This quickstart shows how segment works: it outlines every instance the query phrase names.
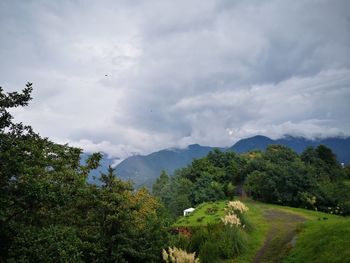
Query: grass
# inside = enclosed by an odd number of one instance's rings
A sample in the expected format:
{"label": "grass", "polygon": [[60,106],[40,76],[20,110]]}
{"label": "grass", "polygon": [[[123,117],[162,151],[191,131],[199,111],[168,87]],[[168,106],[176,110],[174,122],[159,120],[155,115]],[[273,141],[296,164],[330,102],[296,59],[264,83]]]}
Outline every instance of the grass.
{"label": "grass", "polygon": [[[245,253],[238,257],[234,262],[251,262],[254,257],[256,253],[263,243],[265,239],[266,234],[269,228],[268,222],[264,219],[263,214],[263,208],[255,202],[248,199],[242,201],[248,206],[249,210],[246,214],[246,216],[252,225],[254,229],[250,233],[246,235],[246,248]],[[229,201],[220,201],[213,203],[215,202],[204,203],[196,207],[196,209],[190,216],[182,217],[172,226],[177,227],[193,227],[204,226],[215,223],[219,223],[221,218],[226,214],[224,210],[228,202]],[[217,207],[218,209],[216,213],[208,215],[206,212],[209,208]],[[231,261],[225,261],[228,262],[233,262]]]}
{"label": "grass", "polygon": [[219,201],[217,202],[212,202],[204,203],[196,207],[195,211],[193,212],[189,215],[185,217],[182,217],[172,226],[177,227],[192,227],[205,226],[209,224],[210,223],[219,223],[221,219],[225,214],[224,210],[226,206],[228,201]]}
{"label": "grass", "polygon": [[349,262],[350,258],[350,218],[330,218],[329,220],[319,221],[310,221],[305,223],[303,230],[298,237],[296,245],[283,262],[287,263],[298,262],[318,262],[322,263],[335,262]]}
{"label": "grass", "polygon": [[316,219],[325,217],[330,218],[339,218],[339,216],[322,212],[311,210],[300,208],[291,207],[278,205],[263,203],[255,201],[249,201],[252,202],[256,205],[264,209],[275,209],[293,214],[299,215],[304,217],[308,220],[314,220]]}
{"label": "grass", "polygon": [[[275,262],[276,258],[282,260],[283,255],[283,263],[302,262],[347,262],[350,257],[350,218],[327,214],[322,212],[263,203],[247,199],[242,200],[242,201],[250,208],[246,216],[253,227],[252,231],[245,234],[246,242],[246,249],[241,255],[234,259],[225,261],[225,263],[234,262],[247,263],[253,261],[257,253],[263,246],[267,237],[271,233],[271,229],[275,229],[273,237],[261,262]],[[174,227],[197,227],[204,226],[210,223],[219,223],[221,218],[225,213],[224,209],[229,201],[220,201],[218,202],[204,203],[198,206],[192,214],[186,217],[181,217],[174,225]],[[287,236],[298,231],[296,245],[287,249],[284,242]],[[280,210],[281,215],[287,216],[287,220],[277,217],[268,219],[265,214],[272,211],[278,215]],[[293,220],[293,216],[298,216],[305,219],[304,224]],[[209,211],[213,212],[210,214],[206,213]],[[288,222],[289,214],[291,218]]]}
{"label": "grass", "polygon": [[[304,217],[306,221],[297,227],[298,233],[295,247],[291,249],[287,255],[283,260],[284,263],[301,262],[348,262],[350,255],[350,218],[305,209],[282,206],[251,201],[245,201],[250,208],[253,207],[262,213],[270,209],[277,210]],[[255,222],[256,230],[257,233],[253,233],[249,238],[254,238],[254,234],[260,238],[267,234],[266,225],[268,229],[273,222],[266,222],[266,219],[263,219],[264,223]],[[252,249],[247,251],[233,262],[251,262],[255,258],[249,254],[255,255],[259,248],[251,246]],[[277,248],[272,247],[270,251],[276,251],[276,255],[272,253],[261,262],[269,262],[276,259],[277,255],[278,257],[289,251],[277,251]],[[278,239],[283,235],[283,231],[279,231],[275,238]],[[280,223],[277,221],[277,229]],[[279,256],[277,252],[281,252]]]}
{"label": "grass", "polygon": [[[249,263],[253,261],[255,255],[264,242],[267,233],[269,229],[269,224],[263,215],[263,208],[252,201],[248,199],[245,200],[242,200],[249,209],[249,211],[245,213],[247,217],[253,227],[253,231],[247,235],[247,240],[246,238],[247,243],[246,249],[243,254],[232,261],[234,262],[245,263]],[[229,262],[231,261],[227,261],[227,263]]]}

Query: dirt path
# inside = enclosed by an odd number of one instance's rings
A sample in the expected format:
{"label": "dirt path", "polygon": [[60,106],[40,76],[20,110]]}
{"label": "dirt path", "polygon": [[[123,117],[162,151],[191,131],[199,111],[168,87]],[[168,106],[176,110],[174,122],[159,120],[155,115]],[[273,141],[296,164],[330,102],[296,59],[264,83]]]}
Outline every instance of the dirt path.
{"label": "dirt path", "polygon": [[267,235],[267,237],[263,245],[254,258],[253,263],[268,262],[279,262],[283,256],[291,247],[295,241],[295,237],[297,229],[297,225],[305,221],[305,218],[294,214],[275,209],[269,209],[265,212],[264,216],[271,225],[271,227]]}

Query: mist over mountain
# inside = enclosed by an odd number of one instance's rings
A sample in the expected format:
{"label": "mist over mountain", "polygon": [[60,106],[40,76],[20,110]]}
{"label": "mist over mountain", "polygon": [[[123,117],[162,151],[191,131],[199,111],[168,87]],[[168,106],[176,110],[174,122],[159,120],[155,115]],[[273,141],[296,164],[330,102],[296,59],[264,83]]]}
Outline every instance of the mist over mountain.
{"label": "mist over mountain", "polygon": [[316,139],[312,140],[301,137],[286,136],[279,139],[273,140],[265,136],[258,135],[250,138],[242,139],[226,150],[233,151],[237,153],[242,153],[247,152],[253,150],[265,150],[268,145],[274,144],[278,144],[286,146],[291,148],[295,151],[300,154],[306,147],[316,147],[322,144],[332,149],[332,150],[336,155],[339,162],[345,163],[349,163],[350,159],[350,137],[334,137],[330,138]]}
{"label": "mist over mountain", "polygon": [[[183,149],[173,148],[166,149],[155,152],[148,155],[137,155],[126,158],[116,166],[116,173],[122,180],[132,180],[136,188],[143,186],[150,188],[163,169],[169,174],[173,174],[175,170],[186,166],[191,163],[193,159],[204,157],[212,150],[217,147],[202,146],[197,144],[193,144]],[[274,140],[262,135],[258,135],[249,138],[241,139],[229,148],[220,148],[221,150],[232,151],[238,153],[243,153],[255,150],[265,150],[270,144],[279,144],[287,146],[300,153],[306,148],[310,146],[315,147],[321,144],[325,145],[330,148],[336,154],[338,161],[346,164],[350,162],[350,137],[345,138],[337,137],[311,140],[301,137],[286,136],[282,138]],[[99,183],[96,179],[99,175],[107,170],[108,165],[112,165],[115,161],[114,159],[104,158],[101,163],[101,167],[90,174],[89,182]],[[88,155],[84,154],[83,160]]]}

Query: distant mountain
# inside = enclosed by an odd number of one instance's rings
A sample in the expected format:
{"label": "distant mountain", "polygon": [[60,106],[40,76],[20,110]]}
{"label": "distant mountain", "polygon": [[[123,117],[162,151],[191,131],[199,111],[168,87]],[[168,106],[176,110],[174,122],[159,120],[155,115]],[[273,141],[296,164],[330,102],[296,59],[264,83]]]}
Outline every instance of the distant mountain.
{"label": "distant mountain", "polygon": [[[93,183],[99,185],[100,183],[98,179],[100,176],[101,172],[104,173],[106,173],[109,165],[113,165],[113,164],[115,161],[115,159],[112,159],[108,158],[106,154],[103,154],[103,158],[100,162],[100,167],[97,169],[90,171],[89,175],[88,180],[89,183]],[[88,153],[84,153],[82,154],[81,155],[81,164],[85,164],[86,159],[91,155]]]}
{"label": "distant mountain", "polygon": [[[164,169],[168,174],[172,174],[175,170],[186,166],[191,163],[194,158],[200,158],[206,156],[214,147],[201,146],[197,144],[193,144],[184,149],[171,148],[152,153],[148,155],[137,155],[127,158],[116,166],[116,173],[122,180],[133,180],[135,188],[145,186],[150,188],[156,179]],[[350,138],[332,138],[311,140],[300,137],[285,136],[284,138],[273,140],[264,136],[259,135],[250,138],[242,139],[229,148],[222,148],[222,150],[233,151],[237,153],[242,153],[254,150],[265,150],[269,144],[279,144],[287,146],[295,150],[296,152],[301,153],[306,147],[311,146],[315,147],[321,144],[323,144],[332,149],[337,156],[338,160],[346,164],[350,162]],[[115,162],[112,159],[104,158],[99,169],[90,173],[89,182],[99,183],[92,177],[98,177],[101,172],[105,172],[108,166]]]}
{"label": "distant mountain", "polygon": [[239,141],[231,147],[226,150],[233,151],[238,153],[242,153],[247,152],[253,150],[265,150],[268,145],[274,144],[278,144],[287,146],[291,148],[300,154],[304,149],[310,146],[315,147],[322,144],[332,149],[332,151],[337,155],[338,161],[346,164],[350,162],[350,137],[345,138],[339,137],[320,139],[311,140],[301,137],[286,136],[280,139],[274,140],[264,136],[259,135],[245,139]]}
{"label": "distant mountain", "polygon": [[194,158],[200,158],[205,156],[214,148],[193,144],[184,149],[171,148],[152,153],[145,156],[138,155],[130,157],[126,159],[116,166],[116,172],[118,176],[124,180],[133,180],[136,187],[144,186],[151,187],[156,179],[164,169],[168,174],[172,174],[177,169],[185,166],[191,163]]}
{"label": "distant mountain", "polygon": [[226,150],[229,151],[233,151],[237,153],[243,153],[248,152],[252,150],[265,150],[269,144],[274,144],[273,140],[267,137],[259,135],[253,137],[240,140],[231,147]]}

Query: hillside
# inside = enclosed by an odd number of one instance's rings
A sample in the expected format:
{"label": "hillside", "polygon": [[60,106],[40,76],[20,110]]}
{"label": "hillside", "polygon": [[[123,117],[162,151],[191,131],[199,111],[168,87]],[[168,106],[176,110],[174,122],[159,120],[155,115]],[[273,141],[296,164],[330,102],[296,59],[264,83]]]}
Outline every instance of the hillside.
{"label": "hillside", "polygon": [[[246,248],[242,254],[232,262],[286,262],[290,263],[295,262],[345,262],[350,256],[349,252],[347,248],[350,244],[350,218],[338,216],[297,208],[267,204],[254,201],[247,199],[242,200],[250,208],[246,215],[253,228],[245,237],[247,242]],[[181,217],[173,226],[196,230],[199,227],[205,227],[209,224],[219,223],[224,214],[224,207],[227,201],[219,201],[212,203],[204,203],[198,206],[192,214],[186,217]],[[216,212],[212,214],[205,213],[211,208],[217,208]]]}
{"label": "hillside", "polygon": [[144,186],[151,187],[156,178],[157,178],[163,169],[169,174],[172,174],[177,169],[185,166],[191,163],[194,158],[200,158],[205,156],[214,148],[193,144],[184,149],[175,149],[177,148],[163,150],[144,156],[139,155],[130,157],[126,159],[116,166],[116,172],[118,176],[124,180],[133,180],[136,187]]}
{"label": "hillside", "polygon": [[[124,180],[131,180],[135,183],[135,187],[145,186],[150,188],[163,169],[169,174],[173,174],[175,170],[186,166],[191,163],[194,158],[200,158],[206,156],[214,147],[203,146],[195,144],[183,149],[172,148],[162,150],[146,155],[136,155],[127,158],[116,166],[116,172],[119,177]],[[348,164],[350,161],[350,138],[333,138],[310,140],[300,137],[285,136],[284,138],[273,140],[264,136],[260,135],[240,140],[232,146],[221,150],[232,151],[238,153],[242,153],[254,150],[265,150],[269,144],[279,144],[287,146],[300,153],[307,147],[311,146],[315,147],[321,144],[328,146],[336,155],[339,161]],[[91,176],[99,176],[100,171],[105,172],[108,166],[114,163],[112,159],[104,158],[99,169],[92,172],[90,178],[90,182],[96,182]]]}

